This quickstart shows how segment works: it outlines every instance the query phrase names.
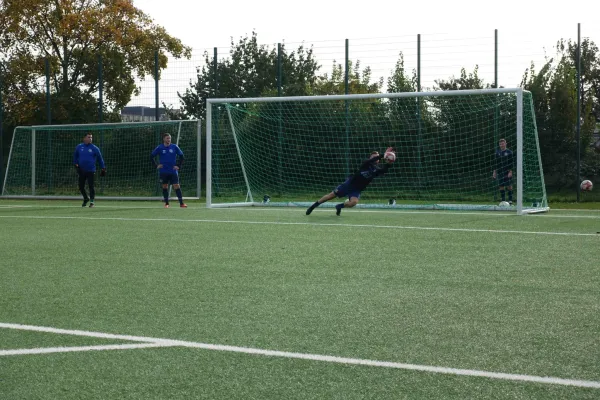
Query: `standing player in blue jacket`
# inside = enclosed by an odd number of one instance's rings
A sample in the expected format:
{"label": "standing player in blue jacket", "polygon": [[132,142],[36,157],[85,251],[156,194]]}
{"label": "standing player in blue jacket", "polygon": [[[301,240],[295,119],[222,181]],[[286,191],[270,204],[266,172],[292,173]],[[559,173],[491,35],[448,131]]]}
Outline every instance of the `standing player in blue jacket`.
{"label": "standing player in blue jacket", "polygon": [[[175,144],[171,143],[171,134],[163,134],[163,143],[155,148],[150,157],[155,166],[160,172],[160,181],[162,185],[163,195],[165,204],[164,208],[169,208],[169,200],[168,185],[171,184],[176,191],[176,192],[181,208],[185,208],[188,206],[183,202],[183,198],[179,182],[178,172],[183,162],[184,158],[182,150]],[[159,163],[156,162],[156,156],[159,155]]]}
{"label": "standing player in blue jacket", "polygon": [[[99,148],[92,144],[93,136],[91,133],[86,133],[83,138],[83,142],[76,147],[73,157],[73,163],[79,175],[79,189],[83,197],[83,202],[82,207],[85,207],[89,201],[90,203],[90,208],[95,206],[94,202],[95,198],[94,177],[96,170],[96,163],[99,162],[101,169],[101,176],[106,176],[106,167]],[[87,182],[89,187],[90,194],[88,198],[85,188],[85,184]]]}

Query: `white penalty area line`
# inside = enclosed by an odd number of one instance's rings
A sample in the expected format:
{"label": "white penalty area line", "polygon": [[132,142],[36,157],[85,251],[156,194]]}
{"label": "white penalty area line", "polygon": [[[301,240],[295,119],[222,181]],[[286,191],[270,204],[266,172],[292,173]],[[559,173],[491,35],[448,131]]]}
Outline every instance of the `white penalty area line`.
{"label": "white penalty area line", "polygon": [[[358,213],[387,213],[395,215],[418,214],[423,214],[451,216],[478,215],[490,217],[509,217],[518,216],[515,211],[490,212],[474,211],[431,210],[387,209],[371,210],[361,208],[351,211]],[[298,207],[227,207],[225,208],[216,208],[208,209],[211,212],[226,211],[263,212],[281,211],[298,212]],[[29,208],[66,209],[81,209],[81,205],[55,205],[51,206],[43,205],[4,205],[0,204],[0,209],[25,209]],[[523,217],[538,218],[563,218],[586,219],[600,219],[600,216],[593,215],[589,216],[579,215],[558,215],[551,213],[537,213],[535,214],[528,214]],[[164,207],[150,206],[124,206],[106,205],[102,204],[101,209],[162,210]],[[556,209],[552,211],[565,212],[600,212],[600,210],[588,209]],[[329,212],[333,210],[333,206],[312,211],[316,213]],[[202,210],[208,210],[202,205],[198,207],[187,208],[186,212]],[[300,207],[303,213],[305,209]]]}
{"label": "white penalty area line", "polygon": [[238,221],[211,219],[192,219],[170,218],[135,218],[113,217],[95,217],[73,216],[36,216],[14,215],[0,215],[0,218],[27,219],[47,219],[80,220],[114,221],[171,222],[183,222],[233,224],[264,225],[307,226],[311,226],[369,228],[395,229],[402,230],[418,230],[431,231],[454,232],[502,233],[515,234],[543,235],[560,236],[583,236],[596,237],[600,238],[600,234],[592,233],[561,232],[528,231],[506,230],[482,229],[427,227],[392,225],[352,224],[336,223],[285,222],[273,221]]}
{"label": "white penalty area line", "polygon": [[164,343],[141,343],[137,344],[120,344],[108,345],[86,346],[60,347],[34,348],[28,349],[0,350],[0,356],[25,355],[57,353],[77,352],[94,351],[117,350],[125,350],[132,349],[151,348],[174,346]]}
{"label": "white penalty area line", "polygon": [[[78,347],[79,349],[100,350],[125,349],[124,345],[130,348],[169,347],[173,346],[230,352],[276,357],[335,363],[337,364],[366,366],[388,368],[454,375],[480,377],[513,381],[529,382],[600,389],[600,382],[596,381],[579,380],[518,374],[503,373],[475,370],[450,368],[373,360],[341,357],[315,354],[299,353],[214,344],[166,339],[124,335],[119,335],[77,330],[68,330],[49,327],[4,323],[0,323],[1,328],[92,337],[99,338],[138,341],[145,342],[140,344]],[[38,353],[21,353],[25,354],[40,354]],[[1,353],[0,355],[9,355]]]}

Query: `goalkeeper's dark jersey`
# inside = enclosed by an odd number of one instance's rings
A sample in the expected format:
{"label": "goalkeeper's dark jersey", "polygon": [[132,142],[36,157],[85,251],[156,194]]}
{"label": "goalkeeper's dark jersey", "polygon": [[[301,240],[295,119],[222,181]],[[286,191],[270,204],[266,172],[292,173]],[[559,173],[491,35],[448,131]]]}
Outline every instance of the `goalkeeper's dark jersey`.
{"label": "goalkeeper's dark jersey", "polygon": [[497,174],[500,176],[504,176],[508,174],[509,171],[513,170],[514,156],[512,151],[508,149],[502,150],[497,148],[495,155],[495,161]]}
{"label": "goalkeeper's dark jersey", "polygon": [[376,162],[384,158],[384,155],[379,155],[379,156],[371,158],[367,160],[363,161],[358,171],[353,175],[349,179],[349,184],[354,188],[360,191],[364,190],[371,182],[375,177],[380,176],[386,173],[389,169],[390,165],[386,164],[380,167]]}

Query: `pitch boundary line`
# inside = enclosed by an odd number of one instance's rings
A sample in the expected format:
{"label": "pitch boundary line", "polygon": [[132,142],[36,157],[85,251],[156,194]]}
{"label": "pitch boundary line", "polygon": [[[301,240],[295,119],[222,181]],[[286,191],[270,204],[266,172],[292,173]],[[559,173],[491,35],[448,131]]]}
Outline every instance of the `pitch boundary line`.
{"label": "pitch boundary line", "polygon": [[483,229],[454,228],[389,225],[352,224],[334,223],[287,222],[269,221],[238,221],[211,219],[192,219],[170,218],[135,218],[113,217],[93,217],[71,216],[35,216],[13,215],[0,215],[0,218],[27,219],[53,219],[76,220],[118,221],[167,222],[185,222],[208,223],[235,224],[274,225],[301,226],[310,226],[364,228],[375,228],[405,230],[416,230],[454,232],[500,233],[517,234],[541,235],[558,236],[581,236],[600,237],[600,235],[593,233],[561,232],[529,231],[505,230]]}
{"label": "pitch boundary line", "polygon": [[[491,212],[471,211],[433,210],[412,210],[402,209],[392,210],[382,209],[378,210],[360,209],[356,209],[351,212],[364,213],[388,213],[397,215],[414,214],[449,215],[457,216],[464,215],[479,215],[493,217],[508,217],[517,216],[514,211]],[[266,212],[275,210],[282,211],[299,212],[298,208],[290,207],[229,207],[227,208],[218,208],[210,209],[210,211],[252,211],[257,212],[262,211]],[[0,210],[5,209],[19,209],[36,208],[59,209],[81,209],[79,205],[52,206],[36,205],[6,205],[0,204]],[[539,218],[579,218],[600,219],[600,216],[562,215],[558,215],[546,213],[540,213],[542,214],[528,215],[524,217]],[[119,209],[162,210],[162,207],[152,206],[120,206],[102,205],[101,209]],[[600,210],[590,209],[553,209],[553,211],[564,212],[600,212]],[[312,212],[326,212],[332,210],[334,207],[326,207],[326,209],[315,210]],[[196,210],[208,210],[203,206],[196,209],[189,209],[185,212]]]}
{"label": "pitch boundary line", "polygon": [[137,343],[133,344],[125,344],[103,345],[91,346],[51,347],[24,349],[0,350],[0,356],[25,355],[45,354],[54,353],[80,352],[89,351],[121,350],[163,347],[169,347],[169,345],[165,343]]}
{"label": "pitch boundary line", "polygon": [[[518,374],[514,374],[474,370],[422,365],[383,361],[351,358],[323,355],[280,351],[224,345],[137,336],[120,335],[78,330],[69,330],[49,327],[4,323],[0,323],[0,328],[92,337],[101,338],[126,340],[144,342],[136,345],[129,345],[129,348],[170,347],[174,346],[219,351],[231,352],[284,358],[326,362],[348,365],[357,365],[407,370],[454,375],[480,377],[513,381],[540,383],[600,389],[600,382],[596,381],[569,379]],[[123,349],[126,345],[110,345],[106,346],[97,346],[77,347],[91,350]]]}

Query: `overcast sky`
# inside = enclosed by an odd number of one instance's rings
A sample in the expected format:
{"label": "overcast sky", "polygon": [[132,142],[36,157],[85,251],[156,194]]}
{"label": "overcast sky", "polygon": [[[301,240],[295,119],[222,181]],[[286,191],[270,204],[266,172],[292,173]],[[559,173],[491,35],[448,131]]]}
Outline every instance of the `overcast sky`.
{"label": "overcast sky", "polygon": [[[506,87],[513,87],[519,84],[524,71],[532,61],[540,64],[546,56],[554,55],[553,47],[559,38],[577,40],[577,23],[581,23],[581,35],[600,45],[600,1],[561,2],[532,0],[528,1],[421,1],[379,0],[338,2],[307,0],[301,1],[245,0],[211,1],[189,0],[134,0],[134,4],[186,45],[194,48],[194,58],[187,68],[179,65],[180,70],[175,77],[165,74],[163,96],[176,97],[175,92],[185,90],[176,81],[193,79],[193,66],[200,64],[202,52],[218,47],[219,55],[226,56],[232,36],[235,41],[256,31],[260,43],[270,45],[284,41],[291,50],[302,44],[314,46],[315,54],[322,65],[329,67],[334,60],[343,64],[345,38],[350,40],[350,58],[372,68],[374,78],[388,76],[400,50],[404,53],[408,72],[416,67],[416,36],[421,33],[422,83],[423,87],[432,87],[435,79],[447,79],[459,75],[461,65],[471,72],[475,65],[479,65],[480,76],[488,83],[493,83],[493,59],[494,28],[499,31],[499,84]],[[577,4],[580,8],[568,7]]]}

